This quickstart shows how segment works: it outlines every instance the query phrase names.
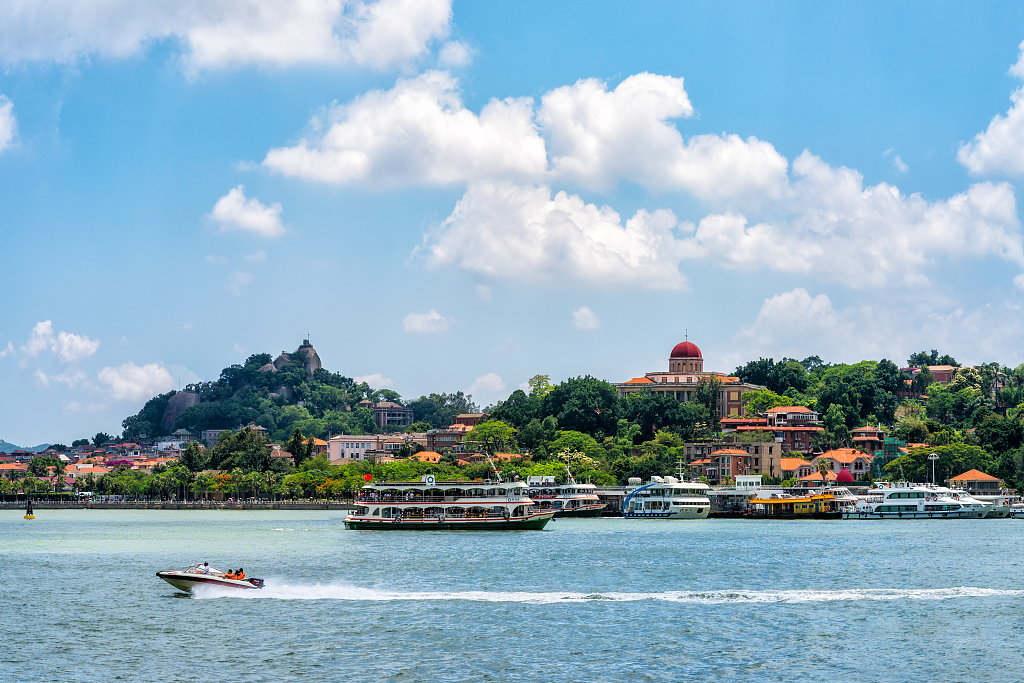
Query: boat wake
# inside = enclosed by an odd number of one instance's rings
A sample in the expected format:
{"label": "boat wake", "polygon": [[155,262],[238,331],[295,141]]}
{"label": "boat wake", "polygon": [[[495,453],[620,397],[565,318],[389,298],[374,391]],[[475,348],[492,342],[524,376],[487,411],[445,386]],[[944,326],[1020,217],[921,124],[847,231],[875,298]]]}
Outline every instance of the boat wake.
{"label": "boat wake", "polygon": [[831,602],[913,600],[944,600],[962,598],[1017,596],[1024,595],[1024,590],[1004,590],[975,587],[963,587],[920,589],[876,589],[751,591],[745,590],[588,593],[578,592],[504,592],[500,591],[416,592],[393,591],[339,584],[292,585],[268,578],[263,589],[242,591],[212,586],[196,586],[192,595],[199,599],[222,598],[300,600],[329,600],[382,602],[405,601],[455,601],[534,604],[555,604],[571,602],[623,602],[652,601],[697,604],[773,604]]}

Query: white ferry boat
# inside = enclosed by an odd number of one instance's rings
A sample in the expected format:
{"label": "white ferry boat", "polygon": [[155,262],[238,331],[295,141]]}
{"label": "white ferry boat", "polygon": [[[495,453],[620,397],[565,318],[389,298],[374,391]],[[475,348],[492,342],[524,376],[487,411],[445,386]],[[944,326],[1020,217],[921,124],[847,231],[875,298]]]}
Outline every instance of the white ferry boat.
{"label": "white ferry boat", "polygon": [[932,486],[919,485],[903,482],[894,484],[881,484],[861,498],[853,509],[846,508],[843,512],[843,519],[877,519],[982,518],[986,516],[986,509],[964,503],[950,496],[948,492]]}
{"label": "white ferry boat", "polygon": [[629,484],[638,486],[626,496],[623,504],[623,517],[628,518],[686,519],[706,519],[710,512],[711,504],[708,494],[710,487],[704,483],[682,481],[682,466],[680,462],[680,477],[666,476],[667,477],[653,476],[648,484],[640,486],[639,478],[630,479]]}
{"label": "white ferry boat", "polygon": [[478,481],[450,481],[436,480],[434,475],[424,475],[418,481],[369,483],[363,486],[357,498],[357,509],[345,518],[345,528],[359,530],[514,530],[543,529],[556,512],[552,509],[540,510],[527,493],[526,483],[520,482],[503,482],[500,478]]}
{"label": "white ferry boat", "polygon": [[567,482],[562,485],[557,484],[554,476],[531,476],[527,477],[528,494],[538,505],[541,510],[554,509],[556,517],[598,517],[608,505],[600,501],[596,493],[596,485],[589,483],[578,483],[567,467]]}

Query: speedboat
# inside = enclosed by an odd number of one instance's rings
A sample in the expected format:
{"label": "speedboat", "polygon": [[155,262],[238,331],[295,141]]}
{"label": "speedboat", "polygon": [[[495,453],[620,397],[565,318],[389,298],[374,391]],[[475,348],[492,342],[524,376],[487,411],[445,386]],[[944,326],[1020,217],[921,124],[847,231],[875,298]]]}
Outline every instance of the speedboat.
{"label": "speedboat", "polygon": [[157,572],[157,576],[182,591],[189,592],[197,585],[210,585],[230,588],[249,589],[262,589],[264,585],[264,580],[260,578],[248,578],[241,580],[228,578],[226,573],[208,566],[196,564],[184,570],[173,570]]}

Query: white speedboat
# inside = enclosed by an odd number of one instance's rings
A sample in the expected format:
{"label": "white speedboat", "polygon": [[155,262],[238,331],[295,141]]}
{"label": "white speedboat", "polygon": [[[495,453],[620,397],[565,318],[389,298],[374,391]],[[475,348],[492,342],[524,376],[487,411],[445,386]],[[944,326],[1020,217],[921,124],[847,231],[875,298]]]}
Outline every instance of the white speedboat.
{"label": "white speedboat", "polygon": [[233,579],[228,577],[227,573],[213,568],[195,564],[184,570],[174,570],[157,572],[156,575],[176,588],[186,592],[191,592],[194,587],[200,585],[209,585],[242,589],[260,589],[264,587],[264,580],[260,578]]}

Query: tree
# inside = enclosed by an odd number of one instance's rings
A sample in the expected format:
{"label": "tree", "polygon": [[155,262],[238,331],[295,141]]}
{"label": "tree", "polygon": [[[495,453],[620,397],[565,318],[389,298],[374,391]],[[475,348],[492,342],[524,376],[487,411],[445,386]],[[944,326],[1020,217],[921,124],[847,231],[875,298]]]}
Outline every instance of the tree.
{"label": "tree", "polygon": [[912,354],[908,360],[908,365],[912,367],[919,367],[927,365],[940,365],[959,366],[959,363],[951,356],[947,354],[940,357],[937,350],[933,349],[928,353],[923,351]]}
{"label": "tree", "polygon": [[621,414],[617,389],[608,382],[589,376],[571,378],[554,387],[542,399],[541,414],[555,417],[560,428],[583,432],[599,438],[615,433],[618,420]]}
{"label": "tree", "polygon": [[832,448],[848,447],[852,442],[852,436],[850,431],[847,426],[844,412],[838,404],[832,404],[822,419],[822,423]]}
{"label": "tree", "polygon": [[300,467],[303,461],[312,455],[312,448],[303,435],[300,429],[296,427],[291,437],[285,445],[283,450],[291,454],[296,467]]}
{"label": "tree", "polygon": [[503,421],[517,429],[521,429],[538,416],[541,403],[538,397],[534,396],[532,391],[529,397],[522,389],[517,389],[504,401],[499,403],[490,414],[489,418]]}
{"label": "tree", "polygon": [[529,379],[527,383],[530,389],[530,398],[541,399],[554,388],[550,382],[550,375],[538,374]]}
{"label": "tree", "polygon": [[716,376],[706,377],[701,375],[696,389],[693,394],[693,401],[706,409],[709,422],[709,430],[716,434],[719,430],[720,413],[719,402],[722,390],[722,380]]}
{"label": "tree", "polygon": [[488,454],[492,456],[501,449],[514,448],[516,430],[502,421],[496,420],[491,420],[479,424],[471,429],[464,438],[464,443],[479,443]]}
{"label": "tree", "polygon": [[772,408],[783,406],[789,406],[793,404],[792,399],[786,396],[782,396],[768,389],[745,392],[742,396],[742,401],[744,408],[745,415],[752,416],[765,413]]}
{"label": "tree", "polygon": [[191,472],[199,472],[207,468],[210,461],[210,453],[205,449],[196,441],[190,441],[179,458],[179,463]]}
{"label": "tree", "polygon": [[93,438],[93,445],[98,447],[103,444],[108,443],[114,441],[114,437],[104,432],[98,432]]}
{"label": "tree", "polygon": [[76,448],[80,446],[87,446],[91,443],[89,439],[79,439],[73,441],[71,447]]}

